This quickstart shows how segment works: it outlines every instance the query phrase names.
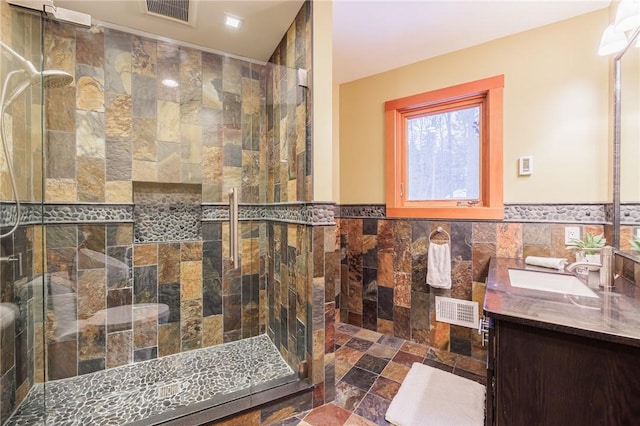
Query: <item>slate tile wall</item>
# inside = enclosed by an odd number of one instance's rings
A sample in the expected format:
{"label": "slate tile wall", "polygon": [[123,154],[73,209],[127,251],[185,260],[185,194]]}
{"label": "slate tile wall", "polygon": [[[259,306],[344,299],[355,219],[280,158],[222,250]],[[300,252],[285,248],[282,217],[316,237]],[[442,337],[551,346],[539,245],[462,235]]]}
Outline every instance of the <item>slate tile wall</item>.
{"label": "slate tile wall", "polygon": [[[42,332],[36,321],[41,318],[42,280],[38,278],[43,269],[42,254],[42,228],[38,226],[19,226],[13,235],[0,239],[0,257],[13,256],[19,260],[12,262],[0,262],[0,301],[3,310],[0,331],[0,424],[4,422],[25,397],[31,386],[42,372],[42,346],[37,338]],[[7,147],[13,167],[19,199],[24,202],[41,200],[42,192],[41,103],[40,89],[25,90],[4,112],[3,118],[7,133]],[[3,1],[0,5],[0,40],[31,61],[39,63],[41,31],[38,17],[11,7]],[[5,209],[4,200],[15,200],[11,183],[6,155],[1,154],[0,162],[0,209]],[[10,71],[19,69],[20,65],[1,54],[0,63],[0,73],[4,82]],[[14,75],[7,90],[12,91],[22,82]],[[0,234],[4,234],[11,230],[9,226],[0,228]],[[10,224],[14,223],[15,217],[11,215]]]}
{"label": "slate tile wall", "polygon": [[[564,247],[564,224],[453,221],[449,222],[422,220],[375,218],[340,218],[338,222],[341,249],[340,270],[339,316],[341,321],[437,348],[448,352],[485,360],[486,353],[475,330],[435,321],[435,296],[443,296],[478,302],[481,314],[485,290],[485,281],[491,256],[522,258],[530,255],[564,257],[574,260],[575,254]],[[426,284],[427,256],[430,234],[440,226],[451,235],[452,277],[452,288],[447,290],[432,288]],[[582,232],[603,233],[603,225],[581,225]],[[441,232],[432,236],[433,241],[447,238]]]}

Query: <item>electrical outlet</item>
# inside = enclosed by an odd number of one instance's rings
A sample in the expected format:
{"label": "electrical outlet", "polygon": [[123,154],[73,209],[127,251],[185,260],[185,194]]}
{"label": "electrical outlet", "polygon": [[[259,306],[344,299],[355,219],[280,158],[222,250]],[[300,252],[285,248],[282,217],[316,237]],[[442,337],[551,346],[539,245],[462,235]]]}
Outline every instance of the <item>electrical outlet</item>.
{"label": "electrical outlet", "polygon": [[640,227],[636,227],[638,228],[635,228],[635,236],[636,238],[640,238]]}
{"label": "electrical outlet", "polygon": [[566,227],[565,228],[565,244],[570,244],[572,240],[576,239],[580,239],[580,227],[568,226]]}

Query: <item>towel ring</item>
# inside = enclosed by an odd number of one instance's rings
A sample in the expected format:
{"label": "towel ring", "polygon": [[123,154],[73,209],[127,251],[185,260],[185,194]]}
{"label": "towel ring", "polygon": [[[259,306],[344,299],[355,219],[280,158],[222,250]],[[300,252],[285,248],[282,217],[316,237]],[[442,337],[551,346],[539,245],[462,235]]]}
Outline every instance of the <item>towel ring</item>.
{"label": "towel ring", "polygon": [[449,242],[450,244],[451,240],[449,233],[440,226],[439,226],[435,229],[437,230],[432,231],[429,236],[429,242],[432,243],[432,238],[435,234],[440,233],[444,233],[447,237],[448,242]]}

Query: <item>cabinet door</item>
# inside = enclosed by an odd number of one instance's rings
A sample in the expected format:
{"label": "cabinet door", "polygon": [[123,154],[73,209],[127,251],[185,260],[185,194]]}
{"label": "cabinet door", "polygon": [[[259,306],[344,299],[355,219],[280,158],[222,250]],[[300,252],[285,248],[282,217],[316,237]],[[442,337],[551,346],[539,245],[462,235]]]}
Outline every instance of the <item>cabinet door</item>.
{"label": "cabinet door", "polygon": [[637,424],[640,420],[640,393],[637,388],[640,381],[640,348],[613,343],[502,321],[496,321],[496,406],[495,417],[497,425],[626,425]]}

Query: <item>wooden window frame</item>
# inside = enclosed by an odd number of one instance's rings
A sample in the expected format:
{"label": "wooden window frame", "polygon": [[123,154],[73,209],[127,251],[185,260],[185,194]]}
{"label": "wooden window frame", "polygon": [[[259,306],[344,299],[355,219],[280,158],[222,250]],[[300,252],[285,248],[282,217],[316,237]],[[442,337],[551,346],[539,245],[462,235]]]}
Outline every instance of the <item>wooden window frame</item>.
{"label": "wooden window frame", "polygon": [[[499,75],[484,79],[393,100],[385,103],[386,177],[386,213],[388,217],[491,220],[503,218],[504,213],[503,200],[503,161],[502,157],[503,137],[503,97],[504,75]],[[417,116],[460,108],[465,105],[476,105],[481,103],[482,125],[482,132],[480,140],[480,183],[478,204],[472,205],[458,205],[458,200],[410,201],[406,200],[407,188],[407,163],[406,158],[407,144],[406,137],[407,119]]]}

